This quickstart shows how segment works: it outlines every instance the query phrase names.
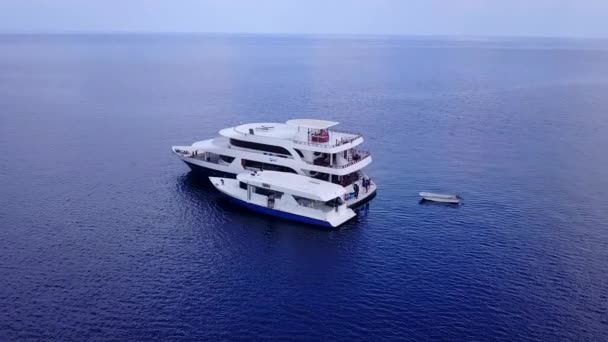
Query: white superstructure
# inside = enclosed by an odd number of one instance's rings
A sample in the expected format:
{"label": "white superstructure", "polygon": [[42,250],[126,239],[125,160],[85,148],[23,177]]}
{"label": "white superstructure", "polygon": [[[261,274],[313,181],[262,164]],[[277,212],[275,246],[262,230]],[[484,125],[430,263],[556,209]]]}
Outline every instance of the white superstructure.
{"label": "white superstructure", "polygon": [[360,134],[346,132],[330,129],[339,123],[331,121],[310,119],[295,119],[282,123],[251,123],[223,129],[219,131],[220,137],[196,142],[189,146],[173,146],[173,152],[193,170],[201,172],[208,176],[236,177],[238,173],[266,170],[288,172],[314,178],[343,186],[347,192],[354,192],[356,184],[359,189],[358,196],[347,201],[348,206],[357,206],[366,202],[375,196],[376,184],[370,180],[366,189],[362,181],[366,176],[362,170],[372,162],[371,154],[358,148],[364,141]]}
{"label": "white superstructure", "polygon": [[291,220],[328,227],[337,227],[356,216],[355,212],[348,208],[344,199],[347,195],[346,191],[342,186],[304,176],[291,173],[271,171],[255,172],[238,174],[237,179],[216,177],[209,177],[213,185],[221,192],[227,195],[235,202],[240,205],[255,211]]}

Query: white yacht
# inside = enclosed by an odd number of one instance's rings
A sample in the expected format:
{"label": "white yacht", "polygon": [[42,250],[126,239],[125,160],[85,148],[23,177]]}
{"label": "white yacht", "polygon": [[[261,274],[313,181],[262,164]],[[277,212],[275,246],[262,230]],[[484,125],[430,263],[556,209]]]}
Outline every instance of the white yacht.
{"label": "white yacht", "polygon": [[342,186],[304,176],[291,173],[272,171],[253,172],[238,174],[237,179],[214,177],[209,177],[213,185],[221,192],[230,197],[233,202],[254,211],[290,220],[327,227],[334,228],[339,226],[356,216],[355,212],[346,205],[344,198],[348,195]]}
{"label": "white yacht", "polygon": [[173,146],[172,151],[194,171],[200,172],[207,176],[212,176],[236,178],[237,173],[266,170],[292,173],[314,178],[343,186],[348,193],[357,193],[347,200],[347,205],[352,208],[360,207],[376,195],[376,185],[362,170],[372,162],[371,153],[358,149],[364,140],[362,135],[330,129],[339,123],[331,121],[310,119],[295,119],[282,123],[251,123],[223,129],[219,131],[220,137],[196,142],[189,146]]}

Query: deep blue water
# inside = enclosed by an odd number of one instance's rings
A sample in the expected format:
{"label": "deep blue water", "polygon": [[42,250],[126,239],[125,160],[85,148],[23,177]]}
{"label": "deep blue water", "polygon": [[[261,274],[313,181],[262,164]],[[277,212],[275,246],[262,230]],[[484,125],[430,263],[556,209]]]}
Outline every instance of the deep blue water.
{"label": "deep blue water", "polygon": [[[181,35],[149,36],[0,36],[0,340],[232,340],[236,338],[322,340],[465,340],[608,341],[608,42],[526,39],[466,40],[420,38]],[[222,128],[242,122],[282,121],[296,117],[315,117],[340,121],[343,129],[362,132],[375,161],[367,170],[380,187],[367,215],[333,232],[240,211],[226,202],[171,154],[170,147],[212,137]],[[418,204],[417,191],[458,191],[466,200],[460,208]]]}

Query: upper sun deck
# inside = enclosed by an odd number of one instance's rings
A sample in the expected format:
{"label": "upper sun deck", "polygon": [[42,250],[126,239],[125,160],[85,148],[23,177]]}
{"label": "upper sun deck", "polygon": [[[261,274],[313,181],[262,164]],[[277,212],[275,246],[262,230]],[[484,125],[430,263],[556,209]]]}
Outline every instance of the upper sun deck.
{"label": "upper sun deck", "polygon": [[245,124],[220,130],[219,134],[228,138],[243,139],[254,142],[277,144],[276,139],[284,140],[281,145],[286,143],[292,147],[317,151],[321,150],[325,152],[332,153],[338,152],[358,145],[363,142],[363,138],[360,134],[328,129],[338,124],[337,122],[309,119],[296,119],[287,121],[287,123],[255,123]]}

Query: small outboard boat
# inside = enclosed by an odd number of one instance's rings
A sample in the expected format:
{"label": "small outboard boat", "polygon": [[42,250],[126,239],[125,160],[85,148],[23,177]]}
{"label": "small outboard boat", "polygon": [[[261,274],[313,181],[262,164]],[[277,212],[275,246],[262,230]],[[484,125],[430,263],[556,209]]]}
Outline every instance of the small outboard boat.
{"label": "small outboard boat", "polygon": [[462,202],[462,198],[458,195],[457,194],[453,195],[449,194],[442,194],[427,192],[420,192],[419,194],[422,198],[423,200],[437,202],[447,203],[458,204]]}

